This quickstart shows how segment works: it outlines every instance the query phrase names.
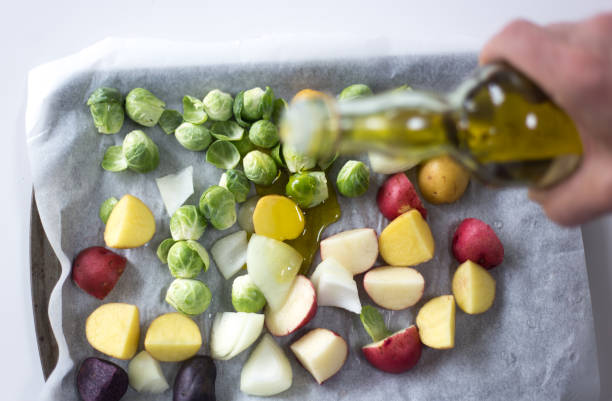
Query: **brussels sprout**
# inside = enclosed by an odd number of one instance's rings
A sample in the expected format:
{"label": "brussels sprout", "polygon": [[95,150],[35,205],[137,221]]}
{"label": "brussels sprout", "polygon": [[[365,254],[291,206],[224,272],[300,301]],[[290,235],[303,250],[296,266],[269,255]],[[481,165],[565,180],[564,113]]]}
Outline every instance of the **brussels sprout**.
{"label": "brussels sprout", "polygon": [[205,219],[196,206],[190,205],[185,205],[180,207],[175,211],[170,220],[170,229],[172,237],[175,241],[182,240],[198,240],[204,232],[207,224]]}
{"label": "brussels sprout", "polygon": [[266,302],[264,295],[254,283],[248,274],[246,274],[235,278],[232,285],[232,304],[237,312],[256,313],[260,311],[265,306]]}
{"label": "brussels sprout", "polygon": [[239,152],[240,156],[243,157],[251,151],[256,149],[254,145],[252,144],[247,135],[245,135],[242,139],[238,141],[234,141],[233,143]]}
{"label": "brussels sprout", "polygon": [[120,131],[124,121],[123,97],[117,89],[105,87],[102,87],[95,90],[90,96],[87,102],[96,127],[101,134],[114,134]]}
{"label": "brussels sprout", "polygon": [[252,143],[257,146],[264,148],[270,148],[276,145],[279,141],[279,136],[277,127],[271,122],[267,120],[260,120],[251,125],[249,132],[249,138]]}
{"label": "brussels sprout", "polygon": [[400,86],[392,89],[388,92],[393,93],[399,93],[407,91],[411,91],[413,90],[412,87],[409,86],[405,84],[404,84]]}
{"label": "brussels sprout", "polygon": [[288,107],[288,105],[286,101],[282,98],[278,98],[274,100],[274,105],[272,115],[270,120],[276,124],[279,124],[281,119],[282,115]]}
{"label": "brussels sprout", "polygon": [[361,161],[350,160],[346,162],[339,172],[336,181],[339,192],[343,195],[349,197],[355,197],[363,195],[367,191],[369,184],[369,168]]}
{"label": "brussels sprout", "polygon": [[294,200],[301,208],[311,208],[320,204],[328,198],[327,180],[324,172],[302,172],[291,176],[286,186],[286,192],[287,196]]}
{"label": "brussels sprout", "polygon": [[184,122],[175,130],[175,136],[178,142],[185,148],[192,151],[201,151],[206,149],[210,144],[212,140],[212,137],[209,130],[205,127],[201,125],[196,125],[189,122]]}
{"label": "brussels sprout", "polygon": [[335,162],[339,155],[338,151],[329,157],[318,160],[317,164],[322,170],[326,170]]}
{"label": "brussels sprout", "polygon": [[103,160],[101,164],[102,168],[108,171],[115,172],[119,172],[127,169],[128,165],[127,161],[123,154],[122,146],[110,146],[106,151],[104,155]]}
{"label": "brussels sprout", "polygon": [[233,99],[230,94],[223,92],[218,89],[215,89],[211,91],[204,97],[203,102],[205,112],[207,113],[211,120],[218,121],[227,121],[232,117],[233,109]]}
{"label": "brussels sprout", "polygon": [[144,126],[151,127],[155,126],[158,122],[165,108],[165,103],[159,99],[148,90],[141,88],[135,88],[130,91],[126,97],[125,108],[128,115],[133,121]]}
{"label": "brussels sprout", "polygon": [[183,108],[183,116],[185,121],[198,125],[203,123],[207,120],[208,116],[204,110],[203,102],[196,98],[188,95],[185,95],[182,100]]}
{"label": "brussels sprout", "polygon": [[236,121],[241,127],[248,127],[250,124],[242,119],[242,114],[244,107],[244,91],[240,91],[236,96],[234,100],[233,109],[233,114]]}
{"label": "brussels sprout", "polygon": [[157,146],[142,130],[134,130],[126,135],[123,141],[122,152],[127,162],[128,167],[133,170],[142,173],[148,172],[153,170],[159,165],[159,151]]}
{"label": "brussels sprout", "polygon": [[212,298],[211,290],[202,282],[198,280],[178,278],[172,282],[167,291],[165,300],[179,312],[189,315],[198,315],[204,312],[208,307]]}
{"label": "brussels sprout", "polygon": [[221,169],[232,169],[240,162],[240,154],[231,141],[219,140],[213,143],[209,148],[206,154],[206,161]]}
{"label": "brussels sprout", "polygon": [[169,269],[173,277],[178,278],[193,278],[197,276],[203,268],[207,268],[210,260],[203,260],[198,246],[203,249],[197,242],[189,240],[185,241],[179,241],[173,244],[170,248],[167,255],[167,261]]}
{"label": "brussels sprout", "polygon": [[186,240],[187,245],[198,254],[203,263],[203,269],[205,273],[208,269],[210,264],[210,259],[209,255],[207,251],[199,242],[191,240]]}
{"label": "brussels sprout", "polygon": [[175,110],[166,109],[162,114],[158,122],[159,125],[166,134],[170,134],[174,133],[177,128],[183,123],[183,117],[181,113]]}
{"label": "brussels sprout", "polygon": [[170,249],[177,241],[171,238],[167,238],[160,243],[156,251],[156,253],[160,261],[164,264],[168,263],[168,254]]}
{"label": "brussels sprout", "polygon": [[199,203],[199,209],[208,221],[218,230],[224,230],[231,227],[236,222],[236,203],[233,194],[227,189],[221,186],[213,185],[202,193]]}
{"label": "brussels sprout", "polygon": [[258,150],[255,150],[248,153],[243,160],[243,169],[247,178],[256,184],[263,185],[271,185],[277,177],[278,171],[276,164],[271,156]]}
{"label": "brussels sprout", "polygon": [[239,141],[243,138],[244,134],[244,129],[234,121],[225,121],[221,122],[215,122],[211,127],[211,132],[214,137],[220,140],[235,141]]}
{"label": "brussels sprout", "polygon": [[223,187],[229,190],[234,196],[236,202],[240,203],[245,201],[250,191],[251,184],[245,174],[239,170],[231,169],[223,173],[219,182],[219,186]]}
{"label": "brussels sprout", "polygon": [[290,172],[295,173],[314,168],[316,164],[316,159],[312,157],[300,153],[294,150],[289,146],[282,146],[282,152],[286,165]]}
{"label": "brussels sprout", "polygon": [[114,197],[111,197],[107,199],[101,204],[99,211],[99,217],[105,225],[111,213],[115,206],[118,202],[118,199]]}
{"label": "brussels sprout", "polygon": [[286,166],[282,153],[282,147],[281,143],[279,143],[271,150],[270,155],[273,159],[279,168],[282,167],[286,167]]}
{"label": "brussels sprout", "polygon": [[266,87],[265,91],[258,87],[245,91],[243,95],[243,106],[241,114],[241,117],[247,120],[254,121],[261,119],[269,120],[271,116],[274,108],[274,93],[270,87]]}
{"label": "brussels sprout", "polygon": [[338,101],[343,101],[355,99],[372,95],[372,91],[367,85],[361,84],[353,84],[343,89],[338,96]]}

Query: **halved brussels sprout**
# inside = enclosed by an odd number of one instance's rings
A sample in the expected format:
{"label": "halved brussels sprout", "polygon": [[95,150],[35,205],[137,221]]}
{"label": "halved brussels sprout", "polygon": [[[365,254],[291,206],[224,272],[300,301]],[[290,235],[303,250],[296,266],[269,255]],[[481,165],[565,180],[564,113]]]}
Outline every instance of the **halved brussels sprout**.
{"label": "halved brussels sprout", "polygon": [[183,108],[183,117],[185,121],[198,125],[204,123],[207,119],[207,115],[204,109],[203,102],[196,98],[188,95],[185,95],[182,100]]}
{"label": "halved brussels sprout", "polygon": [[197,242],[189,240],[185,241],[179,241],[173,244],[170,248],[167,255],[167,261],[170,272],[174,278],[193,278],[197,276],[204,267],[208,268],[209,260],[203,260],[200,251],[196,245],[200,245]]}
{"label": "halved brussels sprout", "polygon": [[142,130],[134,130],[126,135],[123,141],[122,148],[122,152],[127,162],[128,167],[133,170],[142,173],[148,172],[153,170],[159,165],[159,151],[157,146]]}
{"label": "halved brussels sprout", "polygon": [[233,143],[239,152],[240,156],[243,157],[251,151],[256,149],[254,145],[251,142],[248,137],[248,135],[244,135],[242,139],[238,141],[234,141]]}
{"label": "halved brussels sprout", "polygon": [[171,134],[175,132],[176,128],[180,126],[183,122],[183,117],[181,113],[175,110],[167,109],[162,113],[158,122],[159,125],[166,134]]}
{"label": "halved brussels sprout", "polygon": [[95,90],[90,96],[87,102],[96,127],[100,133],[107,134],[114,134],[120,131],[124,121],[123,97],[117,89],[105,87],[102,87]]}
{"label": "halved brussels sprout", "polygon": [[246,176],[242,171],[234,169],[230,169],[223,173],[219,182],[219,186],[223,187],[229,190],[234,196],[236,202],[240,203],[245,201],[250,191],[251,186],[250,182]]}
{"label": "halved brussels sprout", "polygon": [[175,241],[182,240],[198,240],[204,232],[207,224],[205,219],[197,207],[192,205],[185,205],[178,208],[172,216],[169,224],[172,237]]}
{"label": "halved brussels sprout", "polygon": [[99,217],[105,225],[111,213],[115,206],[118,202],[118,199],[114,197],[111,197],[107,199],[101,204],[99,211]]}
{"label": "halved brussels sprout", "polygon": [[244,134],[244,129],[234,121],[220,121],[212,124],[211,128],[211,132],[214,137],[220,140],[233,141],[239,141],[243,138]]}
{"label": "halved brussels sprout", "polygon": [[248,179],[256,184],[263,185],[272,185],[278,174],[278,170],[275,161],[269,155],[258,150],[255,150],[248,153],[243,159],[243,170]]}
{"label": "halved brussels sprout", "polygon": [[282,151],[283,157],[289,171],[295,173],[303,171],[313,169],[316,165],[316,159],[296,151],[290,146],[282,145]]}
{"label": "halved brussels sprout", "polygon": [[233,114],[236,121],[241,127],[248,127],[249,123],[243,120],[242,115],[244,108],[244,91],[240,91],[236,96],[234,100],[233,109]]}
{"label": "halved brussels sprout", "polygon": [[286,192],[287,196],[294,200],[301,208],[311,208],[324,202],[328,197],[328,193],[327,180],[324,172],[303,172],[301,173],[294,174],[290,177],[286,187]]}
{"label": "halved brussels sprout", "polygon": [[234,196],[228,189],[214,184],[202,193],[199,203],[199,209],[208,221],[218,230],[224,230],[230,228],[235,222],[237,217],[236,212],[236,204]]}
{"label": "halved brussels sprout", "polygon": [[274,100],[274,105],[272,115],[270,120],[276,124],[279,124],[281,119],[282,115],[288,107],[288,104],[285,99],[281,98],[278,98]]}
{"label": "halved brussels sprout", "polygon": [[283,144],[279,143],[271,150],[270,155],[273,159],[279,168],[284,167],[286,167],[282,152],[282,145]]}
{"label": "halved brussels sprout", "polygon": [[167,264],[168,262],[168,254],[170,250],[170,249],[177,241],[171,238],[167,238],[160,243],[156,251],[157,256],[159,259],[163,264]]}
{"label": "halved brussels sprout", "polygon": [[274,93],[270,87],[266,87],[265,91],[258,87],[244,91],[243,98],[243,106],[241,114],[241,117],[247,120],[254,121],[261,119],[269,120],[271,116],[274,108]]}
{"label": "halved brussels sprout", "polygon": [[201,314],[207,309],[210,304],[212,297],[211,291],[203,282],[193,279],[189,279],[177,278],[172,282],[167,291],[165,300],[179,312],[184,314],[193,316]]}
{"label": "halved brussels sprout", "polygon": [[118,172],[126,170],[128,168],[128,164],[126,159],[123,154],[122,146],[110,146],[106,151],[103,157],[103,160],[101,164],[102,168],[108,171],[114,172]]}
{"label": "halved brussels sprout", "polygon": [[232,142],[221,140],[216,140],[209,148],[206,154],[206,161],[221,169],[232,169],[240,162],[240,154]]}
{"label": "halved brussels sprout", "polygon": [[254,283],[248,274],[246,274],[235,278],[232,285],[232,304],[237,312],[256,313],[260,311],[265,306],[266,302],[264,295]]}
{"label": "halved brussels sprout", "polygon": [[267,120],[260,120],[254,123],[253,123],[249,130],[249,138],[252,143],[257,146],[264,148],[270,148],[276,145],[279,141],[279,135],[277,127],[271,122]]}
{"label": "halved brussels sprout", "polygon": [[355,197],[363,195],[367,191],[369,184],[369,168],[361,161],[350,160],[346,162],[339,172],[336,181],[339,192],[343,195],[349,197]]}
{"label": "halved brussels sprout", "polygon": [[209,146],[212,140],[212,137],[208,128],[202,125],[198,125],[188,122],[184,122],[175,130],[175,136],[178,142],[185,148],[192,151],[203,151]]}
{"label": "halved brussels sprout", "polygon": [[133,121],[144,126],[151,127],[155,126],[158,122],[165,108],[165,103],[149,91],[142,88],[135,88],[130,91],[126,97],[125,108],[128,115]]}
{"label": "halved brussels sprout", "polygon": [[367,85],[363,84],[353,84],[343,89],[338,96],[338,101],[343,101],[355,99],[372,95],[373,94],[371,90]]}
{"label": "halved brussels sprout", "polygon": [[232,117],[233,109],[233,99],[231,95],[218,89],[213,89],[204,97],[203,101],[204,109],[212,121],[227,121]]}

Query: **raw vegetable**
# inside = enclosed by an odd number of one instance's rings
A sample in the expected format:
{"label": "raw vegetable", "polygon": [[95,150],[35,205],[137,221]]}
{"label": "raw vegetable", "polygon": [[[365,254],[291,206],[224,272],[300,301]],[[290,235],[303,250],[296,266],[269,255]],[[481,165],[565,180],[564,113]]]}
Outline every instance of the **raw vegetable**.
{"label": "raw vegetable", "polygon": [[469,260],[460,265],[453,276],[452,285],[452,291],[458,306],[466,313],[471,314],[478,314],[486,312],[493,304],[495,297],[495,280],[487,270],[481,266]]}
{"label": "raw vegetable", "polygon": [[249,193],[251,188],[251,184],[245,174],[241,170],[231,169],[222,174],[218,185],[227,189],[233,194],[235,199],[238,204],[245,201]]}
{"label": "raw vegetable", "polygon": [[374,342],[362,347],[362,351],[368,362],[378,369],[391,373],[401,373],[411,369],[417,364],[420,358],[422,350],[422,346],[417,328],[413,325],[403,330],[393,333],[387,329],[382,316],[376,309],[370,306],[364,306],[362,310],[360,318],[364,327]]}
{"label": "raw vegetable", "polygon": [[248,179],[256,184],[263,185],[268,185],[272,184],[278,175],[278,171],[275,163],[271,156],[258,150],[253,150],[246,155],[243,160],[243,170]]}
{"label": "raw vegetable", "polygon": [[282,154],[287,167],[290,172],[295,173],[304,171],[309,170],[315,167],[317,163],[315,158],[306,155],[295,151],[292,147],[283,145],[282,148]]}
{"label": "raw vegetable", "polygon": [[106,151],[103,157],[103,160],[100,166],[105,170],[113,172],[118,172],[126,170],[128,167],[127,161],[124,156],[122,146],[110,146]]}
{"label": "raw vegetable", "polygon": [[127,134],[124,139],[122,146],[112,146],[108,148],[103,157],[102,166],[106,171],[119,172],[128,168],[139,173],[145,173],[154,170],[159,165],[159,151],[157,146],[142,130],[134,130]]}
{"label": "raw vegetable", "polygon": [[199,201],[199,209],[207,220],[218,230],[224,230],[230,228],[236,221],[236,204],[234,196],[229,190],[221,186],[213,185],[203,192]]}
{"label": "raw vegetable", "polygon": [[244,203],[239,207],[238,216],[238,223],[240,227],[244,230],[249,233],[253,233],[255,231],[254,227],[253,218],[253,214],[256,206],[260,198],[259,196],[253,196]]}
{"label": "raw vegetable", "polygon": [[198,125],[202,124],[206,121],[208,117],[204,109],[203,102],[196,98],[188,95],[185,95],[182,100],[183,108],[183,117],[186,122],[192,123]]}
{"label": "raw vegetable", "polygon": [[221,169],[232,169],[240,162],[240,154],[235,145],[231,142],[223,140],[217,140],[211,144],[206,154],[206,161],[211,164]]}
{"label": "raw vegetable", "polygon": [[92,347],[101,352],[112,357],[125,360],[130,359],[134,356],[137,350],[140,335],[139,316],[138,308],[134,305],[123,303],[108,303],[100,306],[91,313],[86,321],[85,328],[86,338]]}
{"label": "raw vegetable", "polygon": [[422,203],[412,183],[404,173],[397,173],[386,180],[379,190],[377,196],[377,203],[381,212],[387,219],[392,220],[396,218],[400,215],[412,209],[417,209],[425,220],[427,216],[427,212]]}
{"label": "raw vegetable", "polygon": [[238,151],[241,157],[243,157],[251,151],[256,149],[254,145],[249,141],[248,135],[244,135],[241,140],[232,142]]}
{"label": "raw vegetable", "polygon": [[256,341],[263,329],[264,321],[264,315],[255,313],[233,312],[225,312],[221,313],[217,313],[213,322],[211,333],[211,355],[214,359],[229,360],[243,351]]}
{"label": "raw vegetable", "polygon": [[240,390],[246,394],[258,396],[271,396],[282,392],[290,388],[292,384],[292,371],[290,363],[283,351],[269,334],[265,334],[244,365],[241,372],[240,383]]}
{"label": "raw vegetable", "polygon": [[281,98],[276,98],[274,101],[274,105],[271,120],[274,124],[278,124],[280,122],[282,115],[288,107],[288,105],[285,99]]}
{"label": "raw vegetable", "polygon": [[156,251],[158,258],[163,264],[167,264],[168,262],[167,260],[170,249],[177,241],[176,241],[171,238],[167,238],[160,243]]}
{"label": "raw vegetable", "polygon": [[144,392],[154,394],[159,394],[169,389],[168,383],[161,369],[159,362],[152,357],[148,352],[143,350],[134,357],[128,364],[128,374],[130,386],[138,392]]}
{"label": "raw vegetable", "polygon": [[177,209],[194,193],[193,182],[193,166],[189,166],[176,174],[171,174],[156,179],[156,183],[165,206],[167,212],[169,216],[172,216]]}
{"label": "raw vegetable", "polygon": [[211,120],[218,121],[227,121],[232,117],[233,109],[233,99],[231,95],[218,89],[211,90],[204,98],[203,103],[204,109]]}
{"label": "raw vegetable", "polygon": [[167,291],[165,300],[179,312],[192,316],[201,314],[207,309],[212,298],[212,294],[206,285],[202,282],[198,280],[177,278],[171,284]]}
{"label": "raw vegetable", "polygon": [[268,195],[259,199],[253,213],[253,221],[254,229],[257,234],[283,241],[289,239],[294,239],[302,234],[305,224],[305,219],[301,210],[294,201],[286,197],[278,195]]}
{"label": "raw vegetable", "polygon": [[272,150],[270,153],[271,158],[272,157],[276,164],[278,168],[286,167],[282,153],[282,144],[278,143]]}
{"label": "raw vegetable", "polygon": [[353,84],[343,89],[338,96],[338,101],[345,101],[370,96],[373,94],[371,89],[367,85],[363,84]]}
{"label": "raw vegetable", "polygon": [[315,315],[317,310],[317,299],[315,290],[310,280],[302,275],[298,275],[294,281],[283,304],[277,308],[266,307],[265,314],[265,321],[266,327],[271,334],[277,336],[286,336],[296,331],[307,324]]}
{"label": "raw vegetable", "polygon": [[270,87],[266,87],[265,91],[258,87],[248,90],[243,93],[243,104],[241,114],[242,118],[249,121],[254,121],[262,119],[266,120],[270,119],[274,108],[274,94]]}
{"label": "raw vegetable", "polygon": [[117,89],[105,87],[102,87],[95,90],[90,96],[87,102],[95,125],[99,133],[106,134],[114,134],[120,131],[124,121],[123,97]]}
{"label": "raw vegetable", "polygon": [[331,258],[336,260],[353,275],[359,274],[364,272],[371,268],[375,263],[378,256],[379,247],[376,231],[370,228],[359,228],[341,232],[325,239],[320,242],[320,249],[322,261]]}
{"label": "raw vegetable", "polygon": [[211,133],[216,139],[230,141],[240,141],[244,136],[244,129],[240,125],[233,121],[220,121],[212,124],[211,129]]}
{"label": "raw vegetable", "polygon": [[290,177],[286,187],[286,193],[288,197],[292,199],[301,207],[306,209],[314,207],[324,202],[329,197],[326,177],[324,172],[304,172],[295,174]]}
{"label": "raw vegetable", "polygon": [[432,259],[434,255],[434,240],[430,229],[427,223],[416,209],[412,209],[393,220],[382,232],[379,238],[379,246],[380,254],[385,261],[390,265],[395,266],[414,266]]}
{"label": "raw vegetable", "polygon": [[165,108],[165,103],[159,99],[148,90],[141,88],[135,88],[130,91],[126,97],[125,104],[125,108],[128,115],[133,121],[147,127],[152,127],[157,124]]}
{"label": "raw vegetable", "polygon": [[346,341],[338,334],[330,330],[322,328],[317,328],[310,331],[293,343],[290,347],[292,351],[305,369],[309,371],[318,383],[321,384],[339,371],[346,361],[348,354],[348,347]]}
{"label": "raw vegetable", "polygon": [[246,274],[235,278],[232,284],[232,305],[237,312],[257,313],[262,310],[266,303],[264,295],[254,283],[248,274]]}
{"label": "raw vegetable", "polygon": [[209,356],[197,355],[183,362],[178,372],[174,383],[173,392],[173,401],[216,401],[215,392],[216,368],[214,362]]}
{"label": "raw vegetable", "polygon": [[349,197],[357,197],[362,195],[367,191],[369,184],[369,169],[363,162],[352,160],[346,162],[339,172],[336,180],[338,191],[343,195]]}
{"label": "raw vegetable", "polygon": [[126,258],[102,247],[97,246],[83,249],[77,256],[72,267],[72,279],[79,287],[89,294],[101,300],[105,298],[114,287],[124,271],[126,266],[127,260]]}
{"label": "raw vegetable", "polygon": [[182,124],[184,120],[182,115],[179,111],[169,109],[165,109],[160,117],[158,123],[161,129],[168,135],[174,133],[177,127],[178,127]]}
{"label": "raw vegetable", "polygon": [[178,208],[171,218],[169,224],[172,237],[175,241],[182,240],[199,240],[205,230],[207,224],[204,217],[196,206],[190,205],[185,205]]}
{"label": "raw vegetable", "polygon": [[225,279],[228,279],[239,271],[243,267],[246,262],[247,246],[247,236],[245,231],[238,231],[216,241],[211,248],[211,253],[217,267]]}
{"label": "raw vegetable", "polygon": [[455,328],[455,300],[453,295],[442,295],[429,300],[419,311],[416,318],[416,323],[422,343],[432,348],[441,349],[448,349],[454,347]]}
{"label": "raw vegetable", "polygon": [[119,366],[107,360],[92,357],[84,360],[79,369],[76,380],[77,387],[80,397],[84,401],[119,401],[127,391],[128,387],[128,374]]}
{"label": "raw vegetable", "polygon": [[106,224],[111,213],[113,208],[115,207],[118,202],[118,199],[114,197],[111,197],[107,199],[101,204],[99,212],[99,216],[103,223]]}
{"label": "raw vegetable", "polygon": [[112,248],[133,248],[141,246],[148,242],[153,236],[155,232],[155,219],[149,208],[139,199],[131,195],[124,195],[113,209],[107,221],[104,234],[104,238],[106,245]]}
{"label": "raw vegetable", "polygon": [[170,271],[173,277],[178,278],[193,278],[197,276],[202,269],[207,270],[209,265],[209,257],[204,247],[195,241],[189,240],[184,241],[179,241],[170,247],[167,257],[168,265]]}
{"label": "raw vegetable", "polygon": [[429,202],[435,204],[452,203],[458,200],[464,193],[469,183],[471,173],[449,156],[441,156],[429,160],[423,163],[419,169],[418,178],[419,187],[424,198]]}
{"label": "raw vegetable", "polygon": [[177,140],[185,149],[193,151],[203,151],[209,146],[212,141],[212,137],[209,129],[202,125],[197,125],[190,122],[184,122],[178,126],[175,131],[175,136]]}
{"label": "raw vegetable", "polygon": [[167,313],[156,318],[150,325],[145,336],[144,345],[145,349],[157,360],[163,362],[176,362],[185,360],[195,355],[202,345],[202,339],[200,331],[197,324],[189,318],[179,313]]}
{"label": "raw vegetable", "polygon": [[331,155],[317,161],[317,164],[321,170],[325,171],[326,170],[335,162],[339,155],[339,153],[338,152],[331,154]]}
{"label": "raw vegetable", "polygon": [[233,109],[233,114],[236,121],[241,127],[248,127],[249,123],[243,120],[244,100],[244,91],[240,91],[236,96],[234,100]]}
{"label": "raw vegetable", "polygon": [[372,300],[378,305],[384,308],[394,310],[399,310],[407,308],[416,304],[421,298],[423,294],[425,286],[425,281],[422,275],[416,269],[405,267],[397,267],[383,266],[369,270],[364,276],[363,280],[364,288]]}
{"label": "raw vegetable", "polygon": [[329,306],[342,308],[351,312],[359,314],[362,309],[356,282],[353,278],[352,273],[336,260],[333,258],[327,258],[318,265],[311,277],[312,284],[316,290],[317,298],[317,304],[320,306]]}
{"label": "raw vegetable", "polygon": [[277,128],[271,121],[265,120],[259,120],[251,125],[249,132],[249,138],[252,143],[257,146],[264,148],[271,148],[275,146],[279,141],[279,136]]}
{"label": "raw vegetable", "polygon": [[467,218],[462,221],[457,228],[453,236],[452,245],[453,256],[461,263],[470,260],[487,269],[490,269],[502,263],[504,255],[504,247],[496,234],[492,228],[484,222],[475,218]]}

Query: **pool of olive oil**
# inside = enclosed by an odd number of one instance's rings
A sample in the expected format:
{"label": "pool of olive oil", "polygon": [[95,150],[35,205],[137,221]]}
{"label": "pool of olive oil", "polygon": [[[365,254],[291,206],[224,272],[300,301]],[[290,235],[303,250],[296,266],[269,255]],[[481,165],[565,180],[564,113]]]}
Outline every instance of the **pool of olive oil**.
{"label": "pool of olive oil", "polygon": [[[315,207],[308,209],[303,209],[303,213],[305,218],[305,225],[302,234],[296,239],[284,241],[288,244],[295,248],[304,258],[299,274],[308,275],[315,255],[319,248],[319,244],[323,231],[331,224],[339,220],[341,213],[335,190],[328,179],[328,189],[329,197],[325,202]],[[271,186],[265,186],[255,185],[256,193],[261,196],[272,194],[285,195],[285,187],[288,181],[288,173],[283,171]]]}

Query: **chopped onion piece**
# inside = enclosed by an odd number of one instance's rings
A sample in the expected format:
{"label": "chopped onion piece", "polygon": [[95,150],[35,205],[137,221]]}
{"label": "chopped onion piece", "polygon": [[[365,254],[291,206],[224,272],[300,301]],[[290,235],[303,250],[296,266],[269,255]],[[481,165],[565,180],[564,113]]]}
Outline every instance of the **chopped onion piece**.
{"label": "chopped onion piece", "polygon": [[244,231],[239,231],[222,238],[216,241],[211,248],[211,253],[214,261],[218,269],[226,280],[228,279],[238,272],[246,262],[247,256],[247,233]]}
{"label": "chopped onion piece", "polygon": [[172,216],[177,209],[194,193],[193,182],[193,166],[189,166],[176,174],[172,174],[155,179],[166,209],[169,216]]}

